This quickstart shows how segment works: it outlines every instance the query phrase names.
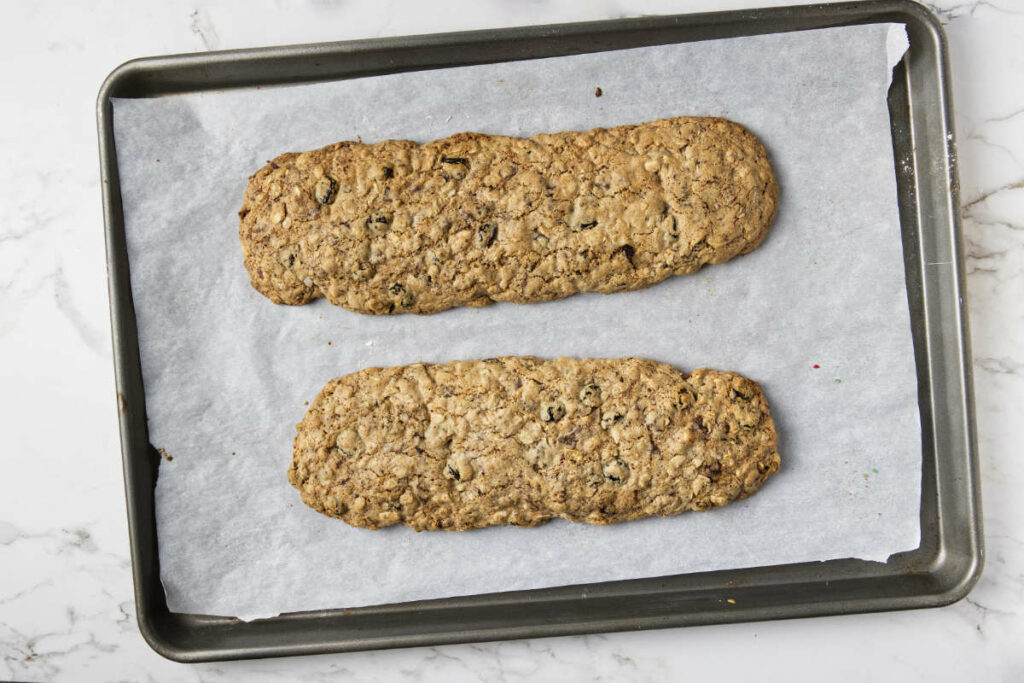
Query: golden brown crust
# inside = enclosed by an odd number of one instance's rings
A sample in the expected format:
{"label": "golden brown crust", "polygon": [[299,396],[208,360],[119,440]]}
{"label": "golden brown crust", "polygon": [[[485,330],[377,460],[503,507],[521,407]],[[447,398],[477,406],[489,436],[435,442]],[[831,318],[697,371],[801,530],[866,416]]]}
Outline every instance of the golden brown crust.
{"label": "golden brown crust", "polygon": [[367,369],[330,381],[313,402],[298,428],[288,477],[309,507],[357,526],[375,529],[401,523],[415,528],[458,530],[505,524],[536,526],[553,517],[598,524],[712,508],[753,494],[780,465],[774,424],[759,385],[734,373],[702,369],[687,376],[668,365],[638,358],[545,360],[529,357],[508,357],[486,360]]}
{"label": "golden brown crust", "polygon": [[764,238],[776,211],[777,185],[765,150],[756,137],[739,125],[723,119],[678,117],[641,124],[520,138],[464,133],[423,144],[395,139],[371,145],[345,141],[303,154],[283,154],[251,177],[239,216],[244,259],[253,287],[276,303],[301,304],[320,296],[353,311],[376,314],[408,312],[428,314],[459,306],[485,305],[499,300],[521,303],[551,300],[586,291],[607,293],[645,288],[670,276],[691,273],[708,263],[721,263],[755,248]]}

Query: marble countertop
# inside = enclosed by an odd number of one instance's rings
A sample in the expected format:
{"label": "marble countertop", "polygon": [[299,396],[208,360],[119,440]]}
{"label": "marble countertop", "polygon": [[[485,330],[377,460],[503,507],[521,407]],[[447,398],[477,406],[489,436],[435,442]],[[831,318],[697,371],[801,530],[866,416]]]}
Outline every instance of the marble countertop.
{"label": "marble countertop", "polygon": [[57,0],[8,5],[0,29],[0,73],[9,93],[0,112],[0,205],[6,217],[0,231],[0,681],[226,681],[315,680],[394,681],[646,680],[713,679],[861,680],[880,675],[893,680],[1024,680],[1024,495],[1024,459],[1019,457],[1020,407],[1024,402],[1024,128],[1024,6],[1016,0],[931,3],[947,28],[951,56],[967,262],[987,551],[985,574],[967,599],[942,609],[259,661],[184,665],[161,659],[142,639],[135,620],[113,383],[94,111],[95,94],[105,75],[124,60],[146,55],[707,10],[790,3],[749,0],[604,0],[587,4],[561,0],[514,3],[495,0],[423,3],[394,0],[335,2],[329,0],[135,3],[121,0],[84,4]]}

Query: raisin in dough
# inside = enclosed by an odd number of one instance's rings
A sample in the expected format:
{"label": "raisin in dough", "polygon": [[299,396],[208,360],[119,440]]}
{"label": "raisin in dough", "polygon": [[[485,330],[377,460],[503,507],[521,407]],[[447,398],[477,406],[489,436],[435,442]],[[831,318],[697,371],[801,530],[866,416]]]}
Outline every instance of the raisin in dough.
{"label": "raisin in dough", "polygon": [[780,465],[775,427],[759,385],[734,373],[702,369],[686,375],[668,365],[640,358],[543,360],[530,357],[506,357],[494,359],[367,369],[332,380],[321,391],[298,426],[288,478],[309,507],[358,527],[377,528],[403,523],[417,530],[459,530],[506,524],[529,527],[559,516],[577,522],[602,524],[717,507],[753,494]]}
{"label": "raisin in dough", "polygon": [[241,211],[240,237],[252,287],[276,303],[300,305],[323,295],[333,304],[365,314],[432,313],[460,306],[481,306],[497,301],[524,303],[557,299],[579,292],[611,293],[648,287],[670,276],[693,273],[707,263],[722,263],[754,249],[764,238],[775,213],[778,189],[765,149],[755,136],[739,125],[724,119],[680,117],[633,125],[520,138],[464,133],[423,144],[395,139],[370,145],[344,141],[315,151],[281,155],[250,178]]}

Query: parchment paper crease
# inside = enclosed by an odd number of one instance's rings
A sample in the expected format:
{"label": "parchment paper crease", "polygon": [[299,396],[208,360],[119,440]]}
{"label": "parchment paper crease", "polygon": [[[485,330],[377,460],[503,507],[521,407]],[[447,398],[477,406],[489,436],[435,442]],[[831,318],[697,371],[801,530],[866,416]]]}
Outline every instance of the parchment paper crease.
{"label": "parchment paper crease", "polygon": [[[115,130],[151,440],[174,457],[161,465],[156,498],[162,578],[171,610],[254,618],[288,612],[852,556],[880,561],[919,544],[920,428],[886,97],[892,66],[907,46],[902,26],[860,26],[369,78],[328,84],[114,101]],[[519,135],[639,122],[676,115],[722,115],[748,126],[768,147],[782,189],[778,217],[764,245],[748,256],[632,294],[578,296],[549,304],[456,310],[429,317],[367,317],[319,303],[303,307],[277,307],[251,289],[242,264],[236,217],[248,176],[275,155],[359,137],[368,142],[395,137],[426,141],[464,130]],[[778,425],[783,468],[755,497],[716,511],[602,527],[555,522],[536,529],[497,528],[467,533],[358,530],[307,509],[285,479],[295,424],[327,379],[368,366],[504,355],[646,356],[688,370],[704,366],[738,371],[762,383]]]}

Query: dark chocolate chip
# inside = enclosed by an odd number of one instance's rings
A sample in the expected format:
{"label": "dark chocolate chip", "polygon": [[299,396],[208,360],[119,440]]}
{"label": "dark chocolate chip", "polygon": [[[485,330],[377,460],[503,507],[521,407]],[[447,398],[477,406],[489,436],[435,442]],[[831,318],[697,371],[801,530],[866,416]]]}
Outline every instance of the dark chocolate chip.
{"label": "dark chocolate chip", "polygon": [[628,260],[632,266],[632,260],[635,253],[635,250],[633,246],[629,244],[627,244],[620,247],[613,252],[612,256],[613,258],[621,253]]}
{"label": "dark chocolate chip", "polygon": [[411,306],[415,303],[415,296],[406,290],[405,286],[400,283],[395,283],[388,287],[388,291],[400,306],[407,308]]}
{"label": "dark chocolate chip", "polygon": [[453,179],[460,180],[467,176],[469,164],[467,158],[457,157],[442,157],[441,162],[444,169],[442,176],[444,180],[448,181]]}
{"label": "dark chocolate chip", "polygon": [[705,465],[702,472],[713,481],[717,479],[722,470],[721,464],[717,460],[713,460]]}
{"label": "dark chocolate chip", "polygon": [[478,233],[478,237],[483,247],[489,247],[495,242],[498,232],[497,226],[491,222],[485,222],[479,228]]}
{"label": "dark chocolate chip", "polygon": [[591,408],[596,407],[601,404],[601,391],[600,386],[594,383],[590,383],[583,387],[580,392],[579,396],[580,402]]}
{"label": "dark chocolate chip", "polygon": [[609,411],[603,414],[601,418],[601,427],[607,429],[612,425],[622,420],[624,416],[617,411]]}
{"label": "dark chocolate chip", "polygon": [[325,205],[330,204],[336,196],[337,182],[329,176],[326,175],[318,180],[314,188],[314,197],[320,204]]}
{"label": "dark chocolate chip", "polygon": [[604,477],[615,483],[620,483],[629,478],[630,472],[629,466],[620,458],[616,458],[603,464],[602,472]]}
{"label": "dark chocolate chip", "polygon": [[446,467],[448,473],[457,480],[461,480],[461,474],[457,469],[453,468],[451,464],[448,464]]}
{"label": "dark chocolate chip", "polygon": [[705,425],[702,416],[698,416],[694,418],[694,423],[698,429],[702,434],[706,436],[710,433],[708,429]]}
{"label": "dark chocolate chip", "polygon": [[412,293],[407,291],[404,285],[400,283],[394,283],[388,287],[388,292],[397,300],[399,305],[407,308],[411,306],[415,303],[415,297]]}
{"label": "dark chocolate chip", "polygon": [[560,420],[565,414],[565,408],[560,402],[552,402],[542,404],[540,412],[540,417],[543,422],[552,422]]}
{"label": "dark chocolate chip", "polygon": [[392,222],[392,214],[384,212],[376,212],[369,215],[365,222],[366,229],[374,236],[380,236],[386,234]]}

